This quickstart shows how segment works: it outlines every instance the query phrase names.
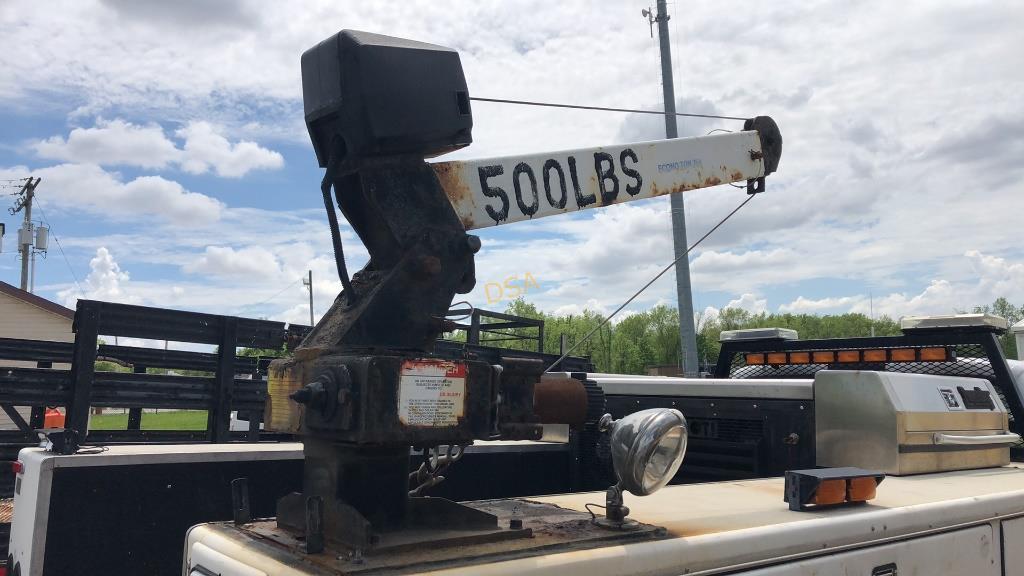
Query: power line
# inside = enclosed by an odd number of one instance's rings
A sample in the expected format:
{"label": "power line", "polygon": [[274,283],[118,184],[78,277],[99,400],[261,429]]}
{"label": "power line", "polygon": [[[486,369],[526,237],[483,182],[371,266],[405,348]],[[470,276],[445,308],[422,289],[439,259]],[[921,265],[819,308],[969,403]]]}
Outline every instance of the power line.
{"label": "power line", "polygon": [[[667,112],[661,111],[607,107],[578,105],[518,100],[477,97],[471,97],[470,100],[485,102],[557,108],[603,111],[659,115],[664,116]],[[676,112],[675,116],[732,120],[743,121],[748,120],[749,118],[729,116]]]}
{"label": "power line", "polygon": [[76,274],[65,253],[59,239],[53,230],[53,227],[46,216],[43,208],[37,196],[36,200],[36,204],[40,211],[42,217],[42,221],[49,227],[50,234],[54,239],[65,262],[74,280],[77,289],[80,295],[85,296],[85,293],[80,284]]}
{"label": "power line", "polygon": [[660,271],[649,281],[632,295],[620,306],[581,339],[566,350],[558,359],[545,369],[545,372],[550,371],[553,367],[561,362],[580,345],[584,343],[643,292],[692,251],[756,196],[756,194],[751,194],[742,202],[686,250],[686,252],[677,257]]}
{"label": "power line", "polygon": [[286,291],[294,286],[304,278],[300,277],[287,286],[276,293],[272,296],[254,305],[255,307],[261,306],[273,300],[282,294]]}

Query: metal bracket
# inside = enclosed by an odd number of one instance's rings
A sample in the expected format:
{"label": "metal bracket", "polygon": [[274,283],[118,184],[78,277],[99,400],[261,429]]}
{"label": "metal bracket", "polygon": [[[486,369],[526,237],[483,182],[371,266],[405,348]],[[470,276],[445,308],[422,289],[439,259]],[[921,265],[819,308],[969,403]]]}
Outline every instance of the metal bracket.
{"label": "metal bracket", "polygon": [[236,525],[246,524],[252,520],[250,502],[250,498],[247,478],[235,478],[231,483],[232,505],[233,520]]}
{"label": "metal bracket", "polygon": [[314,554],[322,552],[324,548],[324,502],[322,497],[318,496],[305,498],[305,524],[306,528],[305,533],[305,538],[306,554]]}

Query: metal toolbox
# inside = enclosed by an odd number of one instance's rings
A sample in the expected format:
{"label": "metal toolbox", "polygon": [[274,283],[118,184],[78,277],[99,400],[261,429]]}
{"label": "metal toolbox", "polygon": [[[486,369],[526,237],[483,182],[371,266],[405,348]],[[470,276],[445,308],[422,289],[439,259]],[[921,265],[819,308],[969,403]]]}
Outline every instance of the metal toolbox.
{"label": "metal toolbox", "polygon": [[829,467],[852,466],[900,475],[1003,466],[1010,462],[1010,446],[1021,441],[1021,437],[1008,431],[1008,413],[990,382],[984,379],[868,371],[827,371],[816,373],[814,385],[817,465]]}

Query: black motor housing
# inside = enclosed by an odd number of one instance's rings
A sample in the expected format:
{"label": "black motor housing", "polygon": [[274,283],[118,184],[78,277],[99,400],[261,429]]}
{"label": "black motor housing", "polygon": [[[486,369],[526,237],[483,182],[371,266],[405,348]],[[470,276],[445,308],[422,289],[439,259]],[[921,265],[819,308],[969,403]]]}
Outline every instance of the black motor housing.
{"label": "black motor housing", "polygon": [[305,119],[320,166],[326,168],[334,138],[342,138],[346,156],[389,155],[411,153],[433,157],[471,144],[472,116],[467,85],[458,53],[451,49],[431,44],[359,31],[343,30],[306,51],[301,58],[301,65]]}

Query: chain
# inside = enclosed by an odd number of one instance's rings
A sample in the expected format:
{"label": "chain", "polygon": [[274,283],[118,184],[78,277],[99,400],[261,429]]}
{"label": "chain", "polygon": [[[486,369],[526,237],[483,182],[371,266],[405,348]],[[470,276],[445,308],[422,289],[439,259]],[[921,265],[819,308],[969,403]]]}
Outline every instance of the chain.
{"label": "chain", "polygon": [[446,479],[440,474],[454,463],[460,460],[464,453],[467,445],[448,445],[444,447],[434,446],[423,451],[423,461],[418,469],[409,475],[410,485],[416,485],[409,493],[410,497],[420,496],[426,489],[438,485]]}

